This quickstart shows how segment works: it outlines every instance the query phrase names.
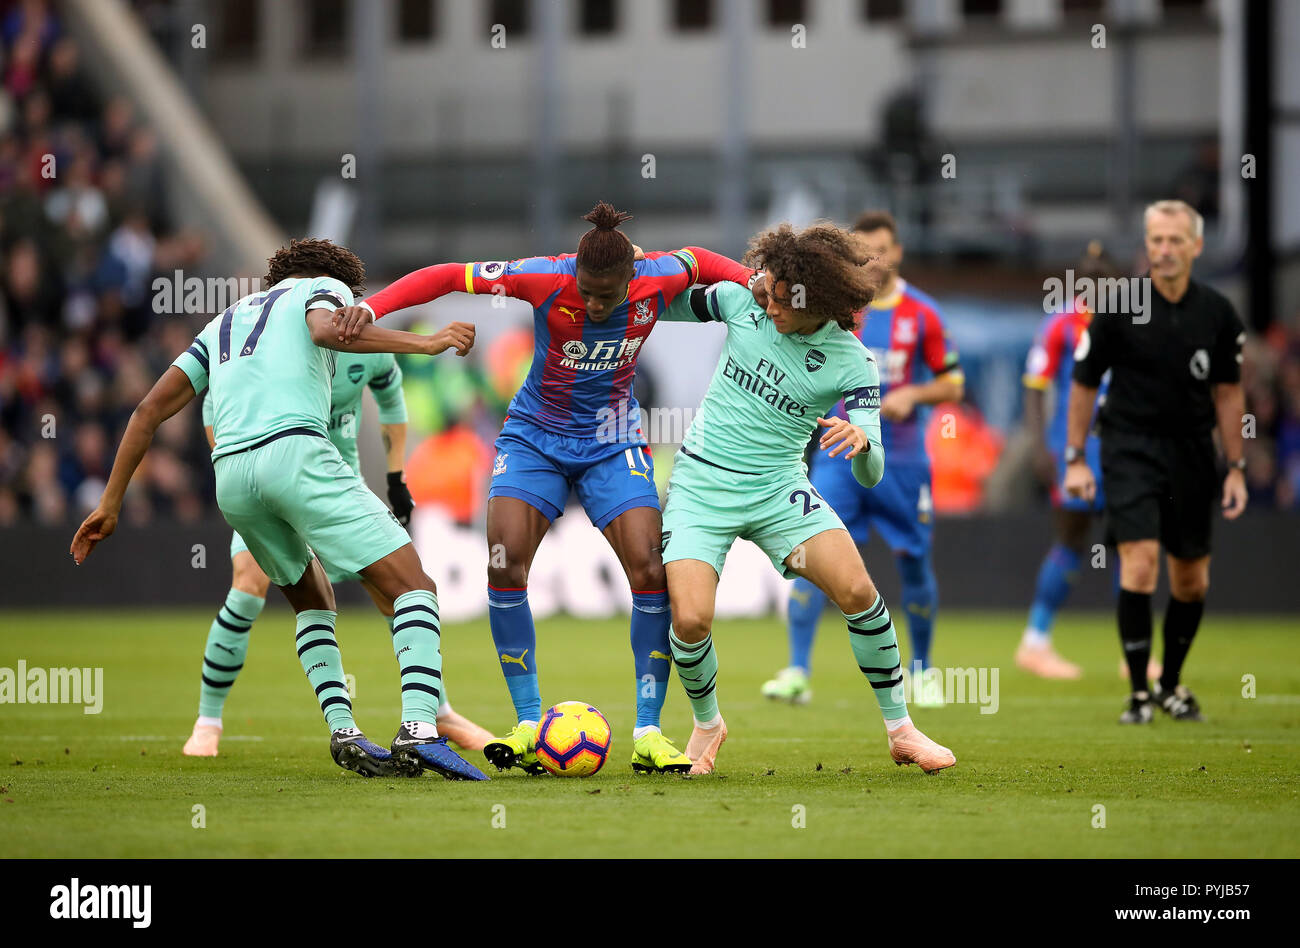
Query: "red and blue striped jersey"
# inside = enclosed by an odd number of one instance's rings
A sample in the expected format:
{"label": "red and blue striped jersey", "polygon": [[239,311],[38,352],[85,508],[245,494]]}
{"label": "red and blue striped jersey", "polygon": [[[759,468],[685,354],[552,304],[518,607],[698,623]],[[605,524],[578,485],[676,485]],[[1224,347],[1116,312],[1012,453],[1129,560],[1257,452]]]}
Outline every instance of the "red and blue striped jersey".
{"label": "red and blue striped jersey", "polygon": [[[1061,453],[1067,440],[1068,401],[1074,360],[1073,355],[1080,336],[1090,323],[1093,314],[1075,301],[1065,311],[1051,314],[1045,318],[1028,356],[1023,381],[1024,386],[1040,390],[1055,387],[1055,403],[1045,434],[1046,443],[1054,453]],[[1098,393],[1098,399],[1104,398],[1109,379],[1108,375],[1103,380]]]}
{"label": "red and blue striped jersey", "polygon": [[[934,300],[900,278],[897,290],[891,297],[872,301],[862,314],[862,325],[856,334],[872,352],[880,369],[882,399],[893,386],[924,383],[939,375],[955,371],[959,368],[958,354],[952,345]],[[917,405],[912,414],[901,422],[882,419],[882,445],[888,464],[929,464],[925,444],[925,429],[930,411],[929,405]]]}
{"label": "red and blue striped jersey", "polygon": [[509,406],[510,417],[525,419],[547,430],[570,436],[596,437],[599,427],[617,417],[620,430],[639,431],[639,407],[631,393],[639,352],[660,316],[678,295],[694,284],[729,281],[745,284],[754,271],[723,256],[692,246],[674,252],[646,252],[645,259],[636,261],[625,299],[602,322],[589,319],[576,285],[576,256],[532,257],[513,261],[439,265],[408,275],[366,301],[377,316],[457,290],[473,294],[497,294],[529,302],[535,311],[535,354],[528,376]]}

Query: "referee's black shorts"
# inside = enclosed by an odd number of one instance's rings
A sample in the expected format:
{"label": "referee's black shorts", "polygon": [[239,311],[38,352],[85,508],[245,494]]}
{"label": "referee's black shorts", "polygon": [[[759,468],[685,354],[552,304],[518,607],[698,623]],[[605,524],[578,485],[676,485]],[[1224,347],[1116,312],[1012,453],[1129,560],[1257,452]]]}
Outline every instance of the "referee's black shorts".
{"label": "referee's black shorts", "polygon": [[1221,483],[1212,436],[1208,433],[1184,436],[1152,436],[1110,429],[1101,432],[1101,461],[1105,494],[1107,538],[1115,544],[1157,538],[1168,554],[1180,559],[1196,559],[1210,554],[1211,527],[1216,497]]}

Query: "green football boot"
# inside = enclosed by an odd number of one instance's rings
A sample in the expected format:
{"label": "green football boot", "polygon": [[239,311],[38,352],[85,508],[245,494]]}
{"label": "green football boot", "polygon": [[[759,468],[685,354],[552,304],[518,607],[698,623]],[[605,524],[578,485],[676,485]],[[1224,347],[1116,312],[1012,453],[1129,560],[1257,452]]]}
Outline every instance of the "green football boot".
{"label": "green football boot", "polygon": [[486,759],[500,770],[505,770],[510,767],[517,767],[532,775],[541,775],[547,772],[540,762],[535,752],[537,732],[537,723],[523,723],[513,727],[505,737],[492,739],[482,748]]}
{"label": "green football boot", "polygon": [[674,744],[659,731],[651,731],[634,741],[634,750],[631,762],[632,768],[639,773],[688,773],[693,763]]}
{"label": "green football boot", "polygon": [[812,692],[808,676],[802,668],[788,667],[778,672],[775,678],[762,684],[761,692],[767,699],[784,701],[794,704],[807,704],[811,700]]}

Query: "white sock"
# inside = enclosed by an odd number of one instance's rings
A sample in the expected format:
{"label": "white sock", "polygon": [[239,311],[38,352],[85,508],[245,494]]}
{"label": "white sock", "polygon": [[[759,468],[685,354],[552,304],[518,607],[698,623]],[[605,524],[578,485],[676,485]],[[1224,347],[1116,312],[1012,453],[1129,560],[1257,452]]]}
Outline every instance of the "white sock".
{"label": "white sock", "polygon": [[701,729],[708,730],[714,729],[722,723],[722,719],[719,712],[710,722],[700,722],[697,718],[695,721],[695,726]]}
{"label": "white sock", "polygon": [[403,723],[413,737],[421,740],[434,739],[439,736],[435,725],[428,722],[408,721]]}
{"label": "white sock", "polygon": [[222,717],[212,717],[199,715],[196,724],[201,725],[222,728]]}
{"label": "white sock", "polygon": [[535,728],[539,725],[537,721],[528,720],[518,722],[518,726],[522,726],[527,725]]}
{"label": "white sock", "polygon": [[885,724],[888,732],[893,732],[903,727],[912,723],[910,717],[906,715],[904,717],[894,720],[885,719]]}
{"label": "white sock", "polygon": [[650,733],[660,733],[661,727],[650,725],[635,728],[633,734],[634,740],[638,739]]}
{"label": "white sock", "polygon": [[1022,642],[1029,647],[1041,649],[1046,648],[1050,646],[1051,638],[1050,634],[1037,629],[1026,628],[1023,635]]}
{"label": "white sock", "polygon": [[449,702],[445,701],[440,702],[437,714],[438,717],[441,718],[452,713],[452,708]]}

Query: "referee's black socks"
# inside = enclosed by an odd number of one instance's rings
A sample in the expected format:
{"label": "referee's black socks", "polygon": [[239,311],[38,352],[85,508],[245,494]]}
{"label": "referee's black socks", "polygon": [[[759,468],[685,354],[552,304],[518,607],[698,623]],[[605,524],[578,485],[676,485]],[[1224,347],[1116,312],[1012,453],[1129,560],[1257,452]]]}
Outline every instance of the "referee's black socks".
{"label": "referee's black socks", "polygon": [[1166,611],[1163,630],[1164,642],[1163,670],[1160,679],[1162,689],[1171,690],[1178,685],[1181,670],[1199,626],[1204,610],[1204,601],[1182,601],[1171,596]]}
{"label": "referee's black socks", "polygon": [[1121,588],[1118,598],[1118,624],[1124,656],[1129,668],[1132,692],[1149,692],[1147,672],[1151,649],[1152,631],[1151,594],[1130,591]]}

